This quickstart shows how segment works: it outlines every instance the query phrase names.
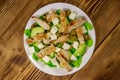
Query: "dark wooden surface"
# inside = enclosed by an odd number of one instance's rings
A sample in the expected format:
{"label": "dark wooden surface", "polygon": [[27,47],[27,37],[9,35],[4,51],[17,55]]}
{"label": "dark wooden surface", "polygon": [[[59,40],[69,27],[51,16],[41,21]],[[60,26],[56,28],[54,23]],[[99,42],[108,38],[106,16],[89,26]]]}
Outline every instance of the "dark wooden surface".
{"label": "dark wooden surface", "polygon": [[[0,80],[120,80],[120,0],[0,0]],[[52,76],[42,72],[35,67],[30,61],[25,53],[25,51],[23,45],[23,34],[25,26],[29,18],[34,12],[45,5],[55,2],[63,2],[72,4],[77,6],[86,12],[87,15],[89,16],[93,23],[95,28],[97,40],[96,41],[96,45],[94,53],[92,57],[85,67],[73,74],[66,76],[58,77],[56,76]]]}

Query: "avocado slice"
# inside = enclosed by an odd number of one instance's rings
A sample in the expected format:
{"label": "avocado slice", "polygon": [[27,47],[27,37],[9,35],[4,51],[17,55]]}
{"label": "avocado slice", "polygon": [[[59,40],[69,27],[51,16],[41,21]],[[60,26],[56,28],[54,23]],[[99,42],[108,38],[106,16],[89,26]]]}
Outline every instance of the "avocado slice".
{"label": "avocado slice", "polygon": [[86,51],[86,45],[84,44],[82,45],[80,45],[79,48],[75,51],[74,55],[77,56],[83,56]]}
{"label": "avocado slice", "polygon": [[44,31],[44,29],[40,27],[36,27],[32,29],[31,32],[31,37],[33,37],[37,34],[39,33],[43,33]]}

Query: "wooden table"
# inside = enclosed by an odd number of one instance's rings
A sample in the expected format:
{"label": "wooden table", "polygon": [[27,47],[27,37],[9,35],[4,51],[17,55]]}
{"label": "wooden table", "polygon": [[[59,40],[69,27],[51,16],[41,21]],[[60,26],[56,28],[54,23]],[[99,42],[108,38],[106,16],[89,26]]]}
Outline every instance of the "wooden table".
{"label": "wooden table", "polygon": [[[0,80],[120,80],[120,0],[0,0]],[[30,61],[25,53],[25,51],[23,45],[23,34],[25,26],[28,20],[34,12],[45,5],[49,4],[55,2],[63,2],[72,4],[77,6],[86,12],[91,19],[94,25],[96,33],[96,37],[97,37],[95,50],[93,55],[89,62],[82,69],[75,73],[71,75],[60,77],[49,75],[38,70]]]}

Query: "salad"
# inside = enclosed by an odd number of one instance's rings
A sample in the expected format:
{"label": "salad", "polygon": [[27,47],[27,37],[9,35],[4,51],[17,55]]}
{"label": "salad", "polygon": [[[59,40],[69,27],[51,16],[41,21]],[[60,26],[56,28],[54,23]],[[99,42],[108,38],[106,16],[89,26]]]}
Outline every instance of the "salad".
{"label": "salad", "polygon": [[28,45],[28,48],[29,52],[32,56],[32,57],[35,61],[39,61],[52,68],[58,67],[60,68],[64,68],[68,71],[74,70],[72,69],[78,67],[79,67],[82,61],[82,58],[85,53],[87,49],[93,45],[93,41],[89,34],[89,30],[92,30],[93,28],[92,24],[88,22],[87,21],[84,17],[81,17],[77,16],[77,13],[70,10],[63,10],[60,9],[56,10],[52,10],[37,17],[36,16],[32,16],[32,18],[34,21],[33,25],[31,25],[31,28],[27,29],[24,30],[26,38],[25,41]]}

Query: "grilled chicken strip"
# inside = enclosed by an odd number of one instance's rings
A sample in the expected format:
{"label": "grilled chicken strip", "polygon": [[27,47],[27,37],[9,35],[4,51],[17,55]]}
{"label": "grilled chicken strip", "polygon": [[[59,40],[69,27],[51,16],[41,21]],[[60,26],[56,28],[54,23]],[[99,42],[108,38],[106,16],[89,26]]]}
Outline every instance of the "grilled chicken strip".
{"label": "grilled chicken strip", "polygon": [[56,13],[52,10],[48,13],[47,17],[47,21],[50,22],[55,18],[57,17]]}
{"label": "grilled chicken strip", "polygon": [[54,43],[55,44],[61,42],[62,43],[68,40],[69,35],[63,35],[59,37]]}
{"label": "grilled chicken strip", "polygon": [[82,27],[78,27],[76,30],[76,31],[80,44],[84,44],[85,42],[84,43],[84,38],[83,34]]}
{"label": "grilled chicken strip", "polygon": [[43,38],[43,43],[46,44],[50,44],[50,40],[46,38]]}
{"label": "grilled chicken strip", "polygon": [[52,45],[47,47],[43,49],[38,53],[38,57],[43,58],[43,57],[48,55],[55,51],[56,49],[54,45],[52,43]]}
{"label": "grilled chicken strip", "polygon": [[28,39],[27,37],[26,42],[29,44],[33,44],[31,43],[36,42],[43,41],[41,40],[45,37],[45,33],[40,33],[36,35],[32,38],[34,39]]}
{"label": "grilled chicken strip", "polygon": [[31,44],[35,41],[32,39],[26,38],[28,39],[24,40],[28,43],[26,44]]}
{"label": "grilled chicken strip", "polygon": [[59,32],[62,33],[60,32],[65,32],[65,31],[67,27],[66,24],[67,26],[66,19],[66,13],[63,11],[61,11],[60,16],[61,28],[60,26]]}
{"label": "grilled chicken strip", "polygon": [[68,61],[69,61],[70,57],[69,53],[67,51],[63,50],[62,50],[59,52],[64,59]]}
{"label": "grilled chicken strip", "polygon": [[71,22],[69,26],[68,24],[68,27],[66,31],[69,33],[74,29],[75,29],[80,26],[84,24],[85,21],[86,20],[82,18],[78,18],[78,19]]}
{"label": "grilled chicken strip", "polygon": [[38,18],[34,16],[32,16],[32,19],[36,21],[40,26],[46,30],[49,30],[50,28],[48,24],[44,21],[43,21]]}
{"label": "grilled chicken strip", "polygon": [[66,71],[71,71],[72,69],[72,68],[68,63],[61,55],[59,52],[56,56],[59,61],[60,61],[60,65],[66,68],[68,70]]}

